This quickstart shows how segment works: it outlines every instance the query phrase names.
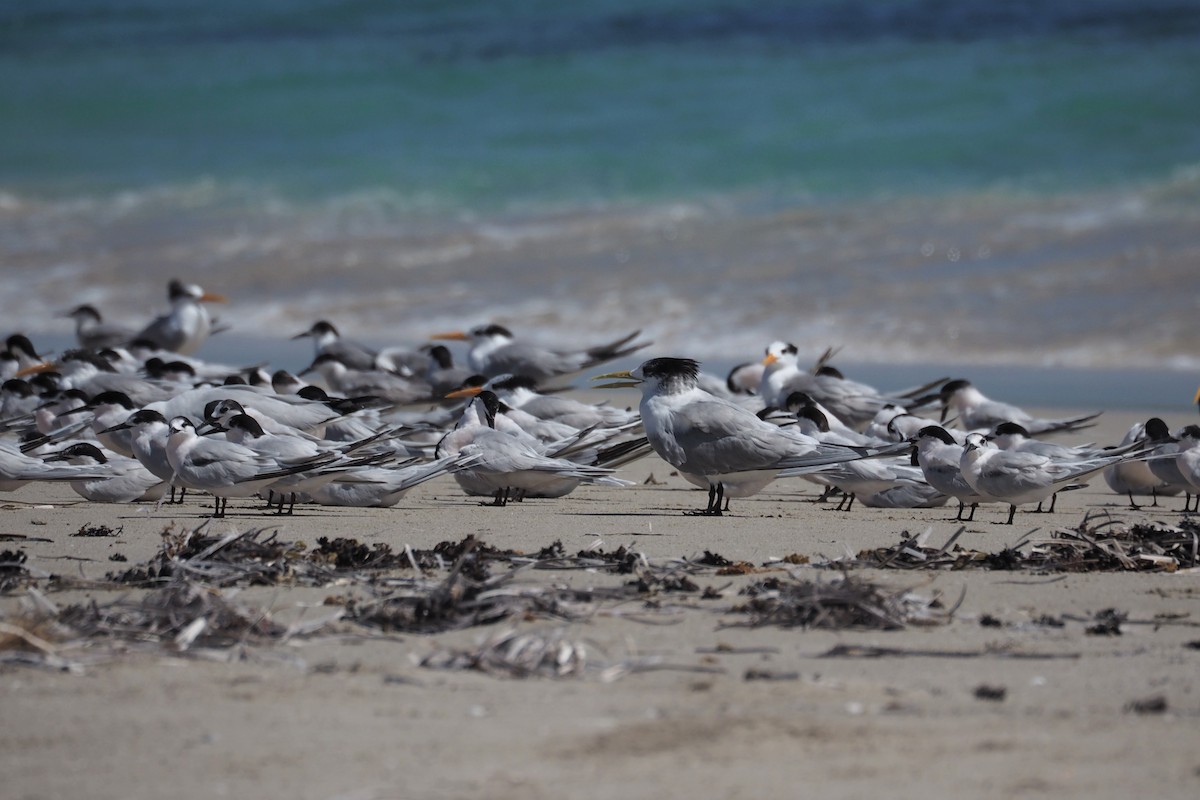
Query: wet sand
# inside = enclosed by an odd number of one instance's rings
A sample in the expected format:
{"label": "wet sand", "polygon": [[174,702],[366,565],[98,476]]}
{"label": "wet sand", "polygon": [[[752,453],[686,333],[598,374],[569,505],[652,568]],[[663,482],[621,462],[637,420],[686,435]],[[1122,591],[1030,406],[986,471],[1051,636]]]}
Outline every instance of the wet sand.
{"label": "wet sand", "polygon": [[[141,652],[89,662],[79,674],[0,666],[0,761],[6,798],[191,798],[224,797],[365,798],[846,797],[1195,797],[1200,791],[1200,648],[1200,579],[1193,574],[855,570],[854,576],[961,603],[949,624],[882,632],[732,627],[738,588],[764,576],[695,576],[721,596],[657,595],[658,609],[639,622],[633,603],[567,626],[568,636],[586,641],[597,663],[656,656],[672,667],[603,681],[597,676],[521,680],[419,667],[414,660],[446,646],[470,646],[498,628],[372,639],[320,636],[272,648],[249,648],[243,659],[224,662]],[[810,502],[817,494],[801,481],[777,482],[760,496],[736,501],[724,519],[684,516],[705,498],[652,457],[621,471],[638,485],[623,490],[584,487],[564,499],[483,509],[446,478],[417,488],[393,510],[299,508],[292,517],[267,516],[248,501],[231,501],[228,519],[210,523],[217,532],[267,526],[311,546],[323,535],[426,548],[473,533],[492,545],[531,552],[560,539],[570,553],[601,539],[606,550],[628,545],[653,561],[711,552],[758,565],[794,553],[816,558],[895,544],[901,532],[930,529],[937,546],[958,529],[952,507],[918,510],[855,509],[843,514]],[[98,578],[154,556],[164,528],[194,528],[208,511],[201,499],[179,507],[101,506],[82,502],[66,487],[31,485],[0,498],[0,533],[32,538],[0,545],[26,551],[30,571]],[[1063,494],[1053,515],[1018,514],[1014,527],[999,526],[1007,511],[982,507],[958,543],[993,552],[1037,528],[1076,527],[1088,510],[1177,523],[1182,498],[1168,498],[1161,509],[1133,512],[1097,478],[1084,490]],[[324,599],[348,589],[243,588],[236,599],[283,619],[322,617]],[[574,571],[527,571],[516,580],[534,585],[619,586],[631,576]],[[1086,439],[1113,443],[1142,414],[1110,411]],[[838,644],[926,652],[924,656],[823,657]],[[1117,637],[1087,634],[1095,614],[1111,607],[1129,615]],[[48,594],[60,606],[90,598],[104,604],[136,590],[91,589]],[[80,526],[122,526],[114,538],[72,538]],[[1167,700],[1163,713],[1134,713],[1129,704],[1158,696]],[[562,622],[537,618],[512,623],[520,630],[557,631]],[[792,567],[803,579],[835,580],[837,572]],[[22,590],[0,598],[6,618],[19,608]],[[1003,700],[978,699],[979,686],[1005,689]],[[1036,623],[1045,615],[1062,620],[1062,628]],[[781,680],[748,680],[755,671]]]}

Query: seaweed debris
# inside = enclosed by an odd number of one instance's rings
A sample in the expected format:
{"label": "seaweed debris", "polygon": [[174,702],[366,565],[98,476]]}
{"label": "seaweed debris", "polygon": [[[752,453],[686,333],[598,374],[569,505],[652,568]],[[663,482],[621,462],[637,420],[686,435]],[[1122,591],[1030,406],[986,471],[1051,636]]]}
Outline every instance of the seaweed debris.
{"label": "seaweed debris", "polygon": [[1200,567],[1200,522],[1187,517],[1176,526],[1160,522],[1131,524],[1117,517],[1088,513],[1076,528],[1057,528],[1044,537],[1035,538],[1036,530],[1029,533],[1016,544],[991,553],[962,547],[957,541],[967,529],[962,526],[939,547],[928,544],[933,529],[914,535],[905,531],[898,542],[892,546],[862,550],[857,555],[821,561],[815,565],[828,568],[945,569],[1028,570],[1050,572],[1123,571],[1169,572]]}
{"label": "seaweed debris", "polygon": [[773,577],[753,583],[739,593],[750,599],[732,608],[733,613],[747,614],[750,618],[744,625],[752,627],[771,625],[812,629],[851,629],[894,630],[913,625],[931,625],[948,623],[956,608],[946,609],[939,599],[922,597],[908,589],[888,590],[872,582],[843,573],[840,579],[829,581],[812,581]]}

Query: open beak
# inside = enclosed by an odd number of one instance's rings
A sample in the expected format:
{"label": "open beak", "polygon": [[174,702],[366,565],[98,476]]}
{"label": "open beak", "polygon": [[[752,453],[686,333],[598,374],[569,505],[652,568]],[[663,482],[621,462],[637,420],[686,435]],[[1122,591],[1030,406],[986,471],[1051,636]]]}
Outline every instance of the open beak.
{"label": "open beak", "polygon": [[603,374],[592,377],[591,380],[616,379],[624,379],[610,383],[592,387],[598,389],[614,389],[640,387],[642,381],[636,378],[628,371],[617,371]]}
{"label": "open beak", "polygon": [[465,331],[451,331],[432,335],[430,338],[436,340],[466,341],[470,339]]}
{"label": "open beak", "polygon": [[470,386],[455,390],[445,395],[445,399],[453,399],[471,397],[476,396],[482,392],[483,388],[482,386]]}
{"label": "open beak", "polygon": [[220,294],[209,292],[205,292],[198,298],[202,302],[227,303],[228,299],[224,296]]}

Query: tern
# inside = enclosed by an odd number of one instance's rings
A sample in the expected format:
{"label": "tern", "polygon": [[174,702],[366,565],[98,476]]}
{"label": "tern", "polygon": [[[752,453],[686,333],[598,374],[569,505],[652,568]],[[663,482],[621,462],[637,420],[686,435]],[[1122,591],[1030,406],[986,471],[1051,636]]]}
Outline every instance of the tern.
{"label": "tern", "polygon": [[[994,498],[975,489],[963,475],[961,464],[964,448],[948,431],[938,425],[927,425],[907,440],[914,445],[914,457],[927,483],[940,492],[958,500],[959,506],[955,521],[973,521],[976,508],[980,502],[996,502]],[[964,519],[963,513],[967,504],[971,507],[970,515]]]}
{"label": "tern", "polygon": [[1038,419],[1016,406],[989,399],[967,380],[959,379],[944,383],[938,394],[943,404],[943,420],[950,409],[957,413],[961,425],[968,430],[979,431],[990,431],[1001,423],[1012,422],[1019,424],[1031,435],[1076,431],[1092,426],[1099,413],[1064,419]]}
{"label": "tern", "polygon": [[[1138,460],[1122,462],[1104,469],[1103,476],[1110,489],[1117,494],[1124,494],[1128,496],[1131,510],[1137,510],[1141,508],[1134,500],[1134,495],[1152,495],[1153,505],[1157,506],[1157,494],[1171,495],[1178,494],[1182,489],[1177,486],[1172,486],[1154,474],[1150,466],[1150,462]],[[1144,423],[1135,423],[1124,436],[1119,446],[1134,445],[1144,445],[1147,440]]]}
{"label": "tern", "polygon": [[[759,392],[765,403],[783,408],[791,392],[802,391],[825,407],[826,416],[832,415],[850,427],[859,428],[871,421],[881,408],[887,405],[903,405],[917,407],[932,402],[929,398],[921,396],[945,379],[940,379],[922,386],[886,394],[867,384],[849,380],[836,368],[822,363],[812,372],[802,369],[798,362],[798,349],[794,344],[778,341],[770,344],[762,361],[763,369]],[[822,361],[831,354],[827,352]]]}
{"label": "tern", "polygon": [[84,442],[72,445],[45,458],[46,462],[62,461],[72,465],[92,467],[103,471],[104,477],[73,480],[69,483],[74,491],[89,501],[105,503],[126,503],[158,500],[163,496],[166,485],[165,481],[148,470],[135,459],[104,452],[94,444]]}
{"label": "tern", "polygon": [[433,335],[432,339],[469,341],[468,363],[473,370],[489,377],[505,374],[524,375],[540,382],[581,371],[630,354],[649,346],[650,342],[632,343],[641,331],[636,331],[612,342],[577,351],[557,351],[517,341],[510,330],[499,324],[477,326],[469,331],[454,331]]}
{"label": "tern", "polygon": [[[1191,512],[1193,487],[1183,472],[1178,457],[1183,448],[1180,437],[1172,436],[1164,420],[1155,416],[1146,422],[1144,428],[1147,443],[1155,446],[1154,454],[1159,457],[1146,461],[1150,471],[1170,489],[1185,492],[1184,514]],[[1200,492],[1196,492],[1197,496],[1197,510],[1200,510]]]}
{"label": "tern", "polygon": [[174,279],[168,285],[168,298],[172,308],[167,313],[154,319],[133,338],[137,340],[145,340],[162,349],[186,355],[195,352],[204,342],[212,331],[212,321],[207,310],[202,304],[208,302],[227,303],[225,296],[204,291],[201,287]]}
{"label": "tern", "polygon": [[736,403],[715,396],[698,387],[699,364],[690,358],[657,357],[644,362],[635,369],[596,376],[593,380],[621,379],[598,387],[603,389],[633,387],[641,389],[640,411],[647,439],[657,455],[684,473],[702,478],[709,488],[708,506],[696,514],[720,517],[727,508],[722,505],[726,497],[745,497],[761,491],[782,469],[794,474],[876,454],[867,449],[822,444],[816,440],[766,422]]}
{"label": "tern", "polygon": [[475,395],[485,387],[496,393],[503,403],[539,419],[559,423],[578,430],[600,426],[618,428],[638,422],[636,413],[603,405],[593,405],[560,395],[542,394],[536,391],[537,382],[529,376],[504,374],[493,378],[480,387],[468,386],[448,394],[447,397],[463,397]]}
{"label": "tern", "polygon": [[1193,493],[1200,495],[1200,425],[1193,424],[1185,427],[1179,437],[1179,450],[1176,463],[1182,476],[1188,483]]}
{"label": "tern", "polygon": [[74,319],[76,340],[80,347],[86,350],[97,350],[122,346],[135,338],[138,331],[125,326],[105,322],[97,309],[88,303],[78,306],[63,316]]}
{"label": "tern", "polygon": [[613,469],[586,465],[547,455],[536,440],[524,433],[508,433],[497,430],[497,417],[500,404],[498,396],[486,390],[479,393],[467,407],[458,427],[446,435],[438,445],[436,454],[441,457],[459,454],[476,457],[471,463],[453,474],[467,494],[491,494],[494,498],[492,505],[504,507],[513,496],[519,499],[528,496],[562,496],[582,483],[624,486],[629,482],[612,477]]}
{"label": "tern", "polygon": [[27,455],[7,440],[0,440],[0,491],[13,491],[32,481],[68,481],[84,479],[99,479],[105,477],[105,472],[92,466],[52,465],[44,463],[41,459]]}
{"label": "tern", "polygon": [[176,483],[190,489],[209,492],[214,498],[214,517],[224,517],[228,497],[250,497],[282,478],[316,468],[328,462],[328,457],[324,456],[292,462],[283,462],[261,454],[250,448],[227,441],[199,436],[193,423],[185,417],[176,417],[170,421],[166,452],[168,460],[174,472]]}
{"label": "tern", "polygon": [[377,351],[363,344],[342,338],[337,328],[331,323],[325,320],[318,320],[307,330],[293,336],[291,339],[312,338],[314,347],[314,359],[326,354],[335,356],[350,369],[361,370],[370,370],[375,368]]}
{"label": "tern", "polygon": [[960,468],[968,484],[979,493],[991,496],[1011,506],[1006,524],[1012,524],[1018,505],[1036,502],[1040,503],[1059,491],[1084,487],[1078,481],[1121,461],[1135,457],[1128,454],[1068,460],[1059,460],[1036,454],[1001,450],[991,445],[981,433],[970,433],[960,461]]}
{"label": "tern", "polygon": [[310,499],[321,505],[382,508],[395,506],[413,487],[458,469],[476,460],[479,456],[461,453],[428,462],[396,467],[382,467],[364,468],[357,471],[358,480],[346,481],[336,479],[324,485],[306,492]]}

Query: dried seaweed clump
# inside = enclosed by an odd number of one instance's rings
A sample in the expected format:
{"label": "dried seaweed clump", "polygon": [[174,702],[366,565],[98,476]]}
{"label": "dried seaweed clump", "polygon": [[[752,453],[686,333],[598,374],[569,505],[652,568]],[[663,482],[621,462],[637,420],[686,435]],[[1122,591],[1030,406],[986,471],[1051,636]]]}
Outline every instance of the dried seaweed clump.
{"label": "dried seaweed clump", "polygon": [[582,676],[589,667],[589,648],[583,641],[570,638],[562,629],[545,632],[528,631],[520,632],[512,628],[504,628],[487,637],[476,647],[468,649],[455,648],[439,649],[417,661],[420,666],[434,669],[479,671],[490,675],[514,678],[558,678]]}
{"label": "dried seaweed clump", "polygon": [[231,594],[177,574],[154,591],[146,592],[137,600],[126,596],[109,603],[88,602],[59,607],[31,588],[22,612],[0,620],[0,663],[17,663],[48,668],[78,671],[85,660],[102,660],[131,651],[167,652],[227,659],[246,656],[247,647],[278,643],[294,635],[313,632],[342,616],[340,612],[319,622],[288,627],[274,621],[266,610],[237,604]]}
{"label": "dried seaweed clump", "polygon": [[950,569],[1027,570],[1069,572],[1104,571],[1175,571],[1200,566],[1200,524],[1188,517],[1177,526],[1162,523],[1129,525],[1117,518],[1087,515],[1075,529],[1056,529],[1048,537],[1034,539],[1028,536],[1016,544],[992,553],[960,547],[956,542],[966,529],[962,526],[940,547],[928,545],[931,529],[915,536],[905,531],[897,543],[891,546],[863,550],[853,557],[824,561],[818,566],[842,568],[857,567],[901,569]]}
{"label": "dried seaweed clump", "polygon": [[582,619],[592,613],[591,592],[560,587],[505,587],[516,572],[478,579],[465,570],[473,561],[471,554],[465,554],[443,581],[409,580],[383,596],[364,599],[350,598],[346,603],[347,619],[366,627],[391,632],[434,633],[492,624],[511,618],[553,618],[569,620]]}
{"label": "dried seaweed clump", "polygon": [[844,573],[840,579],[832,581],[811,581],[772,577],[750,584],[739,593],[750,598],[731,610],[749,616],[748,627],[771,625],[790,628],[895,630],[914,624],[929,625],[947,623],[954,611],[945,609],[939,598],[925,598],[907,590],[888,590],[869,581],[858,579]]}
{"label": "dried seaweed clump", "polygon": [[163,543],[158,552],[146,563],[118,573],[109,573],[107,577],[111,582],[131,584],[150,584],[165,581],[177,576],[185,576],[217,586],[248,585],[271,585],[286,581],[295,581],[301,572],[308,583],[315,584],[331,578],[330,573],[304,558],[304,546],[299,543],[278,540],[275,532],[257,529],[217,536],[205,533],[205,524],[194,529],[183,531],[168,529],[162,532]]}

